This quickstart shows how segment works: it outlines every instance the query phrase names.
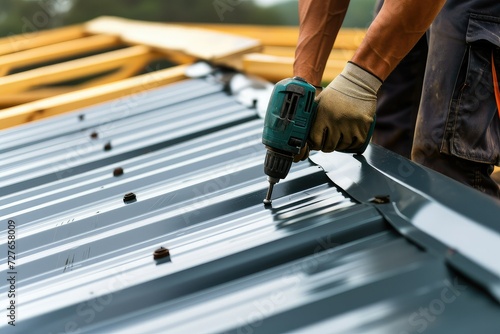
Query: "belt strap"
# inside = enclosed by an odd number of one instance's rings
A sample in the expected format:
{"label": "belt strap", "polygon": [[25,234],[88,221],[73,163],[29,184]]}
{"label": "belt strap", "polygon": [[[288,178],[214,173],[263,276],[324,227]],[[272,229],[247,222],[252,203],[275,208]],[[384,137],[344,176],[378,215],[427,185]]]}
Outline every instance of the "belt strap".
{"label": "belt strap", "polygon": [[493,54],[493,50],[492,53],[491,59],[492,67],[492,71],[493,83],[495,94],[496,101],[498,113],[500,118],[500,91],[499,84],[495,67],[494,57]]}

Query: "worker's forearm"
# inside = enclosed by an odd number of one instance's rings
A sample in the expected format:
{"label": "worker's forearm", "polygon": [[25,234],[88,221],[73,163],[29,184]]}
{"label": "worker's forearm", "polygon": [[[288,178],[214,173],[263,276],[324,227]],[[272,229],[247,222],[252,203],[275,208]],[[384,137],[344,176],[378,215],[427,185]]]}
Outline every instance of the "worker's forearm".
{"label": "worker's forearm", "polygon": [[294,75],[302,77],[314,85],[318,86],[320,85],[325,66],[334,42],[342,23],[349,4],[349,0],[299,0],[299,16],[300,24],[299,37],[295,54],[294,71]]}
{"label": "worker's forearm", "polygon": [[390,73],[407,53],[411,50],[428,28],[444,4],[446,0],[385,0],[384,4],[374,21],[370,26],[362,43],[356,52],[352,59],[353,62],[374,74],[384,81]]}

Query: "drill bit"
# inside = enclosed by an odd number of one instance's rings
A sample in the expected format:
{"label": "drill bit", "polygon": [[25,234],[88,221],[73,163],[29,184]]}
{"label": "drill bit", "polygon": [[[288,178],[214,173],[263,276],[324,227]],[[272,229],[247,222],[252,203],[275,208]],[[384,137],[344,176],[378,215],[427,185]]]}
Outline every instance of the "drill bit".
{"label": "drill bit", "polygon": [[270,205],[272,202],[271,198],[273,190],[275,184],[279,182],[279,179],[272,177],[270,177],[268,176],[269,187],[267,192],[266,197],[263,201],[264,204],[266,205]]}
{"label": "drill bit", "polygon": [[268,189],[266,197],[263,201],[264,204],[266,205],[270,205],[272,202],[271,198],[273,189],[274,188],[274,184],[270,183]]}

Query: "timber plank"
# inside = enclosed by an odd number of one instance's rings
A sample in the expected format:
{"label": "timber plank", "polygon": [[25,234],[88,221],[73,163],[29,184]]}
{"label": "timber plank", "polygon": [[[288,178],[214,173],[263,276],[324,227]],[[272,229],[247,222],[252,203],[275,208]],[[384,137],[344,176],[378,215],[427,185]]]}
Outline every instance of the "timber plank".
{"label": "timber plank", "polygon": [[76,25],[60,28],[40,31],[36,31],[0,38],[0,55],[26,50],[62,42],[84,37],[86,33],[84,27],[81,25]]}
{"label": "timber plank", "polygon": [[119,36],[124,43],[139,44],[149,46],[162,53],[174,61],[181,63],[189,63],[200,59],[224,65],[226,59],[230,59],[234,67],[234,56],[261,50],[261,43],[256,39],[204,29],[179,25],[137,21],[111,17],[101,17],[86,23],[85,28],[88,33],[99,34],[105,33]]}

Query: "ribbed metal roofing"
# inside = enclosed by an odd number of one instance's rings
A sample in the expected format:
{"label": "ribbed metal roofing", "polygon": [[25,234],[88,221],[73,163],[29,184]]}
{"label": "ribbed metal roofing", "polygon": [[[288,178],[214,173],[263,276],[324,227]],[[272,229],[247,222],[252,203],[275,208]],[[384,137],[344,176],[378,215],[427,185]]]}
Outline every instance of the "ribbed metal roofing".
{"label": "ribbed metal roofing", "polygon": [[[314,159],[322,168],[309,161],[295,164],[287,178],[275,186],[273,208],[265,208],[262,203],[268,185],[262,167],[265,150],[261,142],[262,121],[254,109],[245,107],[225,91],[226,85],[210,79],[195,79],[0,132],[1,234],[7,236],[9,221],[16,226],[16,327],[0,322],[1,327],[17,333],[271,333],[288,332],[331,333],[498,333],[500,321],[498,266],[490,256],[472,251],[483,246],[477,238],[486,234],[491,240],[484,240],[493,253],[499,229],[500,206],[493,200],[373,145],[362,157],[342,154],[316,155]],[[432,226],[446,227],[444,234],[454,234],[453,223],[469,227],[470,235],[446,236]],[[160,247],[168,248],[170,256],[155,261],[152,254]],[[6,250],[1,263],[3,278],[10,272]],[[6,297],[10,284],[2,279],[1,295]],[[127,193],[134,193],[135,199],[123,201]],[[8,238],[1,237],[4,250]]]}

